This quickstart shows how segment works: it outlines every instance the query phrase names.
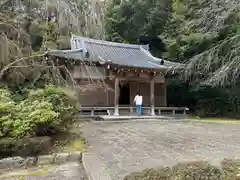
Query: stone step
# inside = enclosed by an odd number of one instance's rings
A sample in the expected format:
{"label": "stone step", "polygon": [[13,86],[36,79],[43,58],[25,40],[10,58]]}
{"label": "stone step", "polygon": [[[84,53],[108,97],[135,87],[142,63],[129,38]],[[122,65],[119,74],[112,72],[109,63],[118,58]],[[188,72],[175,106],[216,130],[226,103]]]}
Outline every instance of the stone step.
{"label": "stone step", "polygon": [[106,168],[105,167],[95,155],[91,153],[83,153],[82,159],[83,165],[89,180],[111,180],[111,179],[110,175],[106,172]]}

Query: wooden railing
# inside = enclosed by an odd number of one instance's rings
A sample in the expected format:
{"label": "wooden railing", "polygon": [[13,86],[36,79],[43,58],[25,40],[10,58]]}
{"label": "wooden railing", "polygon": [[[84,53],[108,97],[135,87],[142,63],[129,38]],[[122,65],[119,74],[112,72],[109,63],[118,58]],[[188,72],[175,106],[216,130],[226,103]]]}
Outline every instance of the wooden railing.
{"label": "wooden railing", "polygon": [[[181,114],[186,115],[189,110],[189,108],[185,107],[154,107],[155,113],[157,115],[161,115],[165,112],[167,111],[168,113],[170,110],[171,114],[172,115]],[[92,113],[89,115],[93,116],[97,113],[94,112],[104,111],[108,114],[106,115],[113,115],[113,114],[115,107],[80,107],[80,112],[88,112]],[[136,108],[137,107],[127,106],[120,107],[122,106],[118,107],[119,111],[123,110],[128,112],[130,113],[134,113],[134,112]],[[150,114],[151,107],[142,107],[143,114],[144,113],[146,113],[146,111],[149,111]],[[182,113],[179,113],[180,112]]]}

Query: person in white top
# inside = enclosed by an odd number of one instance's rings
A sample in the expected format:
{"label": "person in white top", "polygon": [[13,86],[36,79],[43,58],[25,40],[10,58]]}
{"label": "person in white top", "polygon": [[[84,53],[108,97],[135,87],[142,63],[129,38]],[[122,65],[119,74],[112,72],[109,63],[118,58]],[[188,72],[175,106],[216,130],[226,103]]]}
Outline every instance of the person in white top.
{"label": "person in white top", "polygon": [[141,111],[143,99],[142,95],[139,93],[137,93],[134,99],[134,103],[136,104],[136,112],[139,116],[143,113]]}

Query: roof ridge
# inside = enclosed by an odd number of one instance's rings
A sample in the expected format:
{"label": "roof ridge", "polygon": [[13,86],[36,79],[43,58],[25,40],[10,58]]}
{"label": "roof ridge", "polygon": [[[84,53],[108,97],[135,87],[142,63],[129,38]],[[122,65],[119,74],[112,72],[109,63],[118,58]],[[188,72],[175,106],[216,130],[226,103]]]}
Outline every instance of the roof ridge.
{"label": "roof ridge", "polygon": [[82,41],[88,42],[94,44],[99,44],[108,46],[112,46],[122,48],[126,48],[139,49],[140,51],[140,48],[144,48],[144,47],[148,49],[148,45],[144,45],[132,44],[121,43],[108,41],[104,40],[99,40],[86,37],[84,37],[72,34],[72,38],[79,40],[84,40]]}

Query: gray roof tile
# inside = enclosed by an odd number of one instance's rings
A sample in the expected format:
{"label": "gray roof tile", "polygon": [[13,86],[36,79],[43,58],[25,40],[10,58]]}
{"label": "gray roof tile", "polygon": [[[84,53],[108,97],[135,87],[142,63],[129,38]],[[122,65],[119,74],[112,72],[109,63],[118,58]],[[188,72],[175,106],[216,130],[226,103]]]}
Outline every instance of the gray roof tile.
{"label": "gray roof tile", "polygon": [[[50,52],[51,55],[68,58],[70,59],[81,60],[84,58],[84,52],[88,52],[90,56],[88,60],[94,61],[98,61],[107,62],[117,65],[129,67],[143,68],[154,69],[169,69],[180,64],[168,61],[164,61],[164,65],[160,65],[161,59],[152,56],[148,49],[148,45],[137,45],[118,43],[106,41],[91,39],[73,35],[71,40],[72,48],[74,50],[56,51]],[[74,49],[73,45],[75,45],[77,49]]]}
{"label": "gray roof tile", "polygon": [[148,54],[144,52],[149,50],[147,45],[138,45],[119,43],[112,42],[87,38],[76,36],[73,35],[72,40],[73,41],[77,41],[74,43],[79,42],[78,47],[85,49],[89,53],[93,60],[94,59],[98,59],[110,62],[117,65],[131,67],[143,68],[156,69],[164,69],[169,68],[160,64],[160,62],[153,62],[153,61],[152,57]]}
{"label": "gray roof tile", "polygon": [[96,43],[89,42],[85,42],[85,45],[88,52],[92,55],[102,59],[106,61],[111,61],[111,63],[118,65],[131,67],[146,68],[159,68],[163,67],[155,63],[150,63],[151,59],[151,58],[142,51],[141,52],[140,47],[124,47],[108,45]]}
{"label": "gray roof tile", "polygon": [[80,60],[84,58],[83,55],[82,50],[83,52],[83,49],[80,49],[76,50],[53,50],[48,52],[47,54],[53,56],[55,56],[63,58],[76,60]]}

